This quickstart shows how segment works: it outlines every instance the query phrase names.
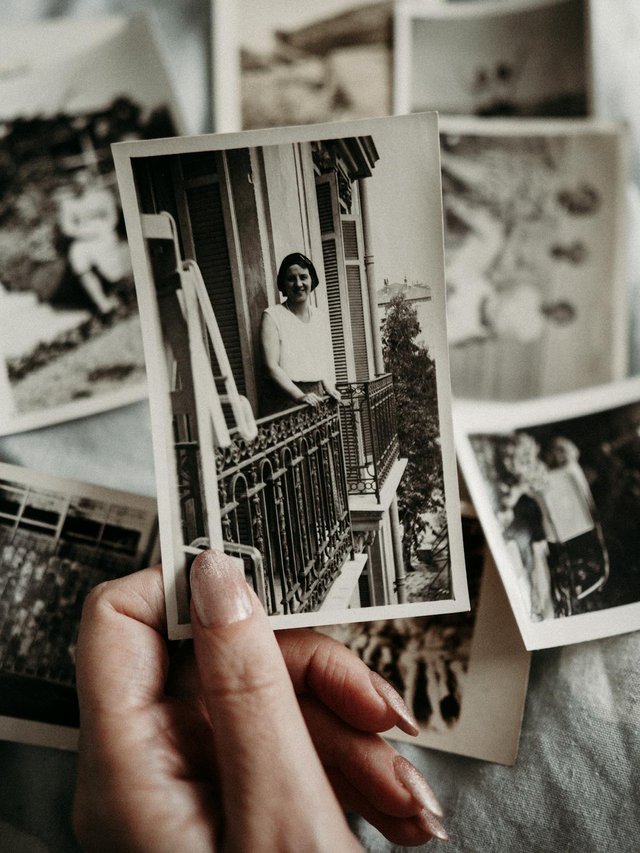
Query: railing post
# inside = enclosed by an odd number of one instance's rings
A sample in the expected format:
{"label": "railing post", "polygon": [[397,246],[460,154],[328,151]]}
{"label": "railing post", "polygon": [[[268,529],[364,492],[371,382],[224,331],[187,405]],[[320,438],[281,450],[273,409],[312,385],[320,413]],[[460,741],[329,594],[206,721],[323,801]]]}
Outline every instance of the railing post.
{"label": "railing post", "polygon": [[402,550],[402,532],[399,518],[397,496],[394,496],[390,508],[390,520],[396,579],[395,586],[398,600],[398,604],[402,604],[407,603],[406,575],[406,568],[404,564],[404,558]]}

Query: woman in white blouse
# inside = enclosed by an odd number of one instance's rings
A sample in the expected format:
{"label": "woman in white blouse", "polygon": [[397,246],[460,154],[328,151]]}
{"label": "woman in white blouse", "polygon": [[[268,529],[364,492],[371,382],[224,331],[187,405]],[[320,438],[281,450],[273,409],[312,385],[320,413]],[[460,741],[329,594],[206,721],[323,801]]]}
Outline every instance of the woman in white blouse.
{"label": "woman in white blouse", "polygon": [[327,394],[339,402],[341,396],[335,387],[335,374],[329,320],[324,312],[311,303],[310,295],[320,282],[312,260],[297,252],[286,256],[280,266],[277,277],[278,288],[286,298],[284,302],[268,307],[263,314],[261,328],[261,340],[266,377],[266,386],[263,398],[263,414],[272,414],[303,403],[316,407]]}

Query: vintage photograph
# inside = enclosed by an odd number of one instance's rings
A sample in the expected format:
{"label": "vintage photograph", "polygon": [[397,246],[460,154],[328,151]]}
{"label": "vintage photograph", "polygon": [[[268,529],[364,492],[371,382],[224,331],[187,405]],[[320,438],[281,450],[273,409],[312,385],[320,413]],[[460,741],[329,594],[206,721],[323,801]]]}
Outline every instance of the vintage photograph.
{"label": "vintage photograph", "polygon": [[629,334],[625,274],[626,246],[625,192],[627,175],[626,137],[620,125],[599,122],[492,120],[450,118],[441,120],[441,155],[446,243],[447,310],[453,392],[456,396],[475,399],[514,400],[559,393],[624,377],[627,371]]}
{"label": "vintage photograph", "polygon": [[588,2],[583,0],[499,0],[425,3],[417,0],[397,4],[394,21],[394,112],[402,113],[436,109],[442,114],[459,115],[536,117],[583,117],[591,113],[592,91]]}
{"label": "vintage photograph", "polygon": [[420,732],[415,739],[396,729],[387,734],[389,738],[508,765],[515,763],[528,680],[530,654],[525,650],[498,573],[488,551],[479,521],[472,517],[462,517],[462,527],[471,605],[470,612],[442,616],[392,620],[327,627],[321,630],[348,645],[371,668],[394,685],[419,723]]}
{"label": "vintage photograph", "polygon": [[640,629],[640,380],[632,379],[591,389],[586,393],[560,395],[529,403],[475,406],[461,403],[455,409],[458,453],[465,477],[528,649],[580,642]]}
{"label": "vintage photograph", "polygon": [[[114,141],[170,136],[176,131],[175,115],[168,99],[168,84],[148,22],[142,19],[106,19],[104,37],[87,54],[75,50],[67,62],[59,57],[29,70],[0,77],[0,434],[15,433],[122,405],[146,397],[144,359],[131,265],[110,148]],[[39,25],[33,38],[42,50],[59,42],[56,25]],[[13,27],[22,37],[23,52],[29,43],[30,29],[25,25]]]}
{"label": "vintage photograph", "polygon": [[[455,461],[450,421],[437,117],[433,114],[308,127],[116,145],[114,153],[134,263],[148,371],[169,626],[173,637],[190,634],[187,573],[193,555],[210,544],[242,558],[247,577],[279,628],[468,610]],[[384,317],[377,307],[386,281],[428,282],[430,298],[421,315],[402,289],[386,304]]]}
{"label": "vintage photograph", "polygon": [[223,131],[316,123],[334,120],[345,120],[388,115],[391,111],[392,75],[392,31],[393,3],[389,0],[330,0],[320,5],[303,0],[217,0],[214,19],[214,117],[216,130]]}
{"label": "vintage photograph", "polygon": [[54,477],[10,465],[0,464],[0,738],[73,749],[77,740],[78,712],[75,684],[75,646],[83,602],[90,589],[102,581],[122,576],[151,564],[157,535],[156,504],[152,499]]}

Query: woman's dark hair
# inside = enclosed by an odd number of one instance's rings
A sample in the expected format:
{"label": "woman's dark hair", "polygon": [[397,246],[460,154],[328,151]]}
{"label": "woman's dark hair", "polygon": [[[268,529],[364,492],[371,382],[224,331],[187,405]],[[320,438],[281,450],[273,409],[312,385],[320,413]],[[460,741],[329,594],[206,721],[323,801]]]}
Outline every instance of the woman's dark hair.
{"label": "woman's dark hair", "polygon": [[315,267],[310,259],[303,254],[298,252],[294,252],[286,256],[281,263],[277,275],[277,285],[280,292],[285,293],[285,278],[288,270],[292,265],[297,265],[308,270],[311,278],[311,290],[313,290],[319,285],[319,278]]}

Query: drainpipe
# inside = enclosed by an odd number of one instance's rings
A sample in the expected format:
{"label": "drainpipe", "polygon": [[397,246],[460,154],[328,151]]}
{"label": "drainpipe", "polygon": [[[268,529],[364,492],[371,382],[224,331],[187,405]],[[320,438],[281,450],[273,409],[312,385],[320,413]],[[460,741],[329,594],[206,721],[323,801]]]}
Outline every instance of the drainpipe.
{"label": "drainpipe", "polygon": [[391,502],[389,509],[389,513],[395,570],[395,586],[397,594],[398,604],[407,604],[406,574],[402,549],[402,533],[398,511],[397,494]]}
{"label": "drainpipe", "polygon": [[374,265],[374,258],[371,243],[371,235],[368,194],[366,179],[362,179],[358,182],[362,215],[362,225],[364,245],[364,262],[370,313],[375,374],[379,375],[385,373],[380,328],[380,322],[377,301]]}

